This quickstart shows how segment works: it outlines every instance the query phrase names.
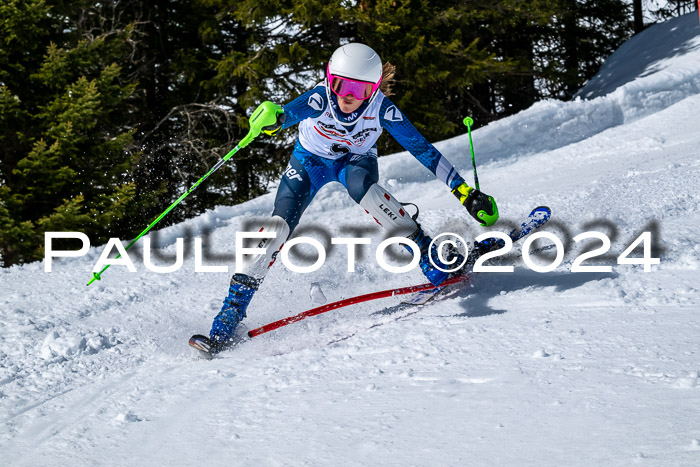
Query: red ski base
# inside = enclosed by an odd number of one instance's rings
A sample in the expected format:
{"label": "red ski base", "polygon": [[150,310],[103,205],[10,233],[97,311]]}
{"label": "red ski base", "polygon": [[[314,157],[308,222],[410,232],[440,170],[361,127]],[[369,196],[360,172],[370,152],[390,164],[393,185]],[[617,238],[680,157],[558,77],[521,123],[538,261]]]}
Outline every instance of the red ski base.
{"label": "red ski base", "polygon": [[[359,303],[377,299],[429,290],[438,288],[430,283],[425,284],[381,291],[345,299],[318,307],[284,319],[259,327],[248,332],[248,336],[252,338],[306,318],[324,313],[331,310]],[[515,229],[508,234],[514,242],[526,236],[547,222],[551,215],[551,210],[543,205],[531,211],[527,219],[522,223],[520,227]],[[438,286],[442,287],[468,280],[469,273],[463,275],[452,277]],[[499,245],[495,243],[485,241],[480,244],[492,248]],[[477,257],[484,253],[477,248]]]}
{"label": "red ski base", "polygon": [[[424,284],[375,292],[359,296],[344,299],[317,307],[293,316],[285,318],[249,331],[248,336],[252,338],[309,317],[314,316],[336,309],[363,302],[384,298],[429,290],[438,288],[431,283]],[[439,287],[443,287],[468,280],[470,276],[468,274],[453,277],[442,283]]]}

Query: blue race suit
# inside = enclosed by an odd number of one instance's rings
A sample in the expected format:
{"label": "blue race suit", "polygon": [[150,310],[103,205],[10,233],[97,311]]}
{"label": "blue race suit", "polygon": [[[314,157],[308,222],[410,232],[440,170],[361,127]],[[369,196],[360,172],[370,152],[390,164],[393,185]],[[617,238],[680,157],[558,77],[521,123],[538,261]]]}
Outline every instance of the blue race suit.
{"label": "blue race suit", "polygon": [[[303,138],[304,134],[300,134],[288,166],[278,190],[273,214],[285,218],[292,233],[304,211],[320,188],[330,181],[338,181],[344,185],[352,199],[359,203],[372,185],[378,181],[377,155],[376,144],[359,154],[353,151],[351,135],[355,127],[362,124],[364,119],[378,120],[379,132],[384,128],[407,150],[430,171],[453,189],[462,184],[464,180],[434,146],[428,142],[390,100],[378,91],[378,110],[368,115],[366,110],[370,103],[366,102],[351,116],[340,111],[335,94],[329,94],[324,85],[318,85],[284,106],[286,119],[282,128],[288,128],[308,119],[318,118],[332,105],[335,116],[344,123],[351,122],[355,124],[347,126],[316,125],[310,137]],[[328,154],[314,153],[314,138],[323,141],[329,137],[338,137]],[[344,135],[338,135],[338,131],[343,131]]]}
{"label": "blue race suit", "polygon": [[394,235],[406,237],[416,242],[420,250],[420,266],[425,276],[436,286],[449,276],[432,265],[427,259],[436,255],[429,248],[431,240],[391,194],[379,185],[376,142],[384,128],[407,150],[438,178],[452,190],[465,181],[434,146],[427,141],[389,99],[379,91],[351,114],[341,112],[335,95],[329,92],[325,85],[321,84],[308,91],[284,106],[285,120],[282,129],[299,124],[299,137],[276,194],[273,213],[269,225],[261,227],[260,232],[274,233],[274,237],[261,240],[257,247],[266,253],[244,255],[242,269],[233,276],[228,295],[220,312],[214,320],[210,334],[211,341],[221,347],[230,343],[237,325],[246,315],[247,307],[279,250],[297,226],[302,215],[320,188],[333,180],[343,184],[352,198]]}

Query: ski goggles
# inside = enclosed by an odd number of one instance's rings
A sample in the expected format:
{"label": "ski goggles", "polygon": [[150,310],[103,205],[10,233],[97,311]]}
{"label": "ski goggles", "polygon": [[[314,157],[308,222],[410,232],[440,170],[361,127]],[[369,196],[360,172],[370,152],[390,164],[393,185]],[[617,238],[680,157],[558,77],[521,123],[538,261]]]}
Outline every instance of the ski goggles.
{"label": "ski goggles", "polygon": [[344,97],[351,93],[357,100],[365,100],[371,97],[375,91],[379,88],[379,84],[381,79],[376,83],[355,80],[331,74],[329,67],[327,69],[327,78],[331,89],[338,97]]}

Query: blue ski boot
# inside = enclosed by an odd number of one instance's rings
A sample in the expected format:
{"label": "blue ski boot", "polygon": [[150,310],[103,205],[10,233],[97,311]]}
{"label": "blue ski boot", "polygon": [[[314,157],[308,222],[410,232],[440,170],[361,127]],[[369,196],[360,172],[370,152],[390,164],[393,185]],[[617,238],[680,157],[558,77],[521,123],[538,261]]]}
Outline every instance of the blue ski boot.
{"label": "blue ski boot", "polygon": [[210,333],[209,340],[211,343],[211,348],[210,353],[215,354],[225,350],[233,344],[233,339],[236,328],[242,319],[246,317],[246,310],[250,302],[260,283],[260,281],[250,276],[242,274],[235,274],[231,282],[228,295],[219,314],[214,319]]}
{"label": "blue ski boot", "polygon": [[[434,243],[430,249],[431,237],[424,233],[423,229],[419,226],[418,230],[408,238],[417,244],[420,250],[421,256],[419,262],[422,271],[425,276],[433,285],[438,286],[447,279],[461,273],[459,270],[452,272],[446,272],[439,269],[447,270],[451,269],[460,264],[464,261],[464,257],[456,251],[452,249],[447,252],[448,260],[454,260],[456,261],[448,265],[440,261],[436,245]],[[432,262],[429,260],[432,256]]]}

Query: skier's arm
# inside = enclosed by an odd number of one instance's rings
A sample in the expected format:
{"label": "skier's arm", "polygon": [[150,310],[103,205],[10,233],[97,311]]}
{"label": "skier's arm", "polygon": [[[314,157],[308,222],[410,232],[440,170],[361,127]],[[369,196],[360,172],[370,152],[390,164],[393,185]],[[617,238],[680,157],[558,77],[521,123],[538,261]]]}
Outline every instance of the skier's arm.
{"label": "skier's arm", "polygon": [[407,150],[437,177],[445,183],[460,202],[474,218],[485,226],[493,225],[499,217],[497,206],[493,198],[469,186],[452,165],[433,145],[424,138],[412,124],[389,99],[385,98],[380,109],[380,123],[399,143],[403,148]]}
{"label": "skier's arm", "polygon": [[319,117],[326,106],[326,92],[324,87],[320,85],[312,89],[300,95],[300,96],[283,106],[285,117],[284,123],[281,128],[285,129],[297,124],[307,118],[312,118]]}
{"label": "skier's arm", "polygon": [[251,130],[256,136],[261,132],[271,135],[275,135],[282,129],[288,128],[307,118],[320,116],[325,105],[325,88],[321,86],[317,86],[296,98],[283,107],[269,101],[264,102],[256,108],[250,118]]}
{"label": "skier's arm", "polygon": [[396,140],[401,146],[409,152],[439,179],[445,183],[452,191],[465,182],[449,161],[429,142],[425,138],[389,99],[385,97],[380,110],[380,123]]}

